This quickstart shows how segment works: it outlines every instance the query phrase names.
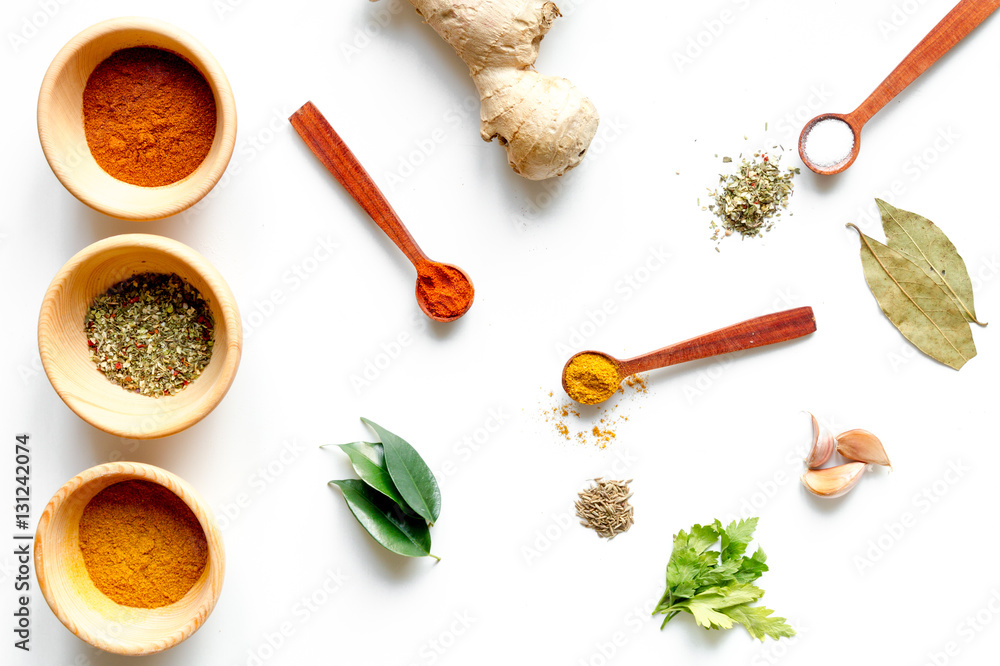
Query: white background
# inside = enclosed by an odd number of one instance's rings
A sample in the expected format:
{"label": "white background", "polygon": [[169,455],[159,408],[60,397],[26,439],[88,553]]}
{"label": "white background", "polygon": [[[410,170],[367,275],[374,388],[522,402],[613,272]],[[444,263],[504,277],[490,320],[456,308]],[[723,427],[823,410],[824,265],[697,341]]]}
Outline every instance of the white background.
{"label": "white background", "polygon": [[[457,116],[475,90],[462,63],[402,0],[331,2],[229,0],[175,3],[18,1],[0,9],[3,103],[0,107],[4,215],[0,219],[0,259],[4,280],[1,436],[29,432],[34,450],[32,524],[58,486],[88,467],[120,457],[159,465],[188,480],[217,512],[227,551],[226,582],[216,610],[192,639],[144,663],[236,665],[263,663],[482,664],[691,664],[992,663],[1000,645],[1000,576],[996,571],[996,375],[1000,367],[996,132],[1000,19],[991,18],[868,124],[858,162],[840,177],[800,175],[788,214],[762,239],[710,243],[705,190],[717,184],[723,156],[794,143],[804,121],[822,111],[851,111],[951,7],[949,0],[619,2],[574,0],[542,44],[538,70],[569,77],[591,97],[602,116],[599,136],[581,167],[559,182],[531,183],[510,172],[501,148],[481,142],[476,114]],[[66,260],[91,242],[128,231],[163,234],[193,246],[217,266],[238,298],[246,330],[243,361],[229,396],[202,422],[179,435],[148,442],[122,441],[86,425],[61,402],[40,370],[35,335],[38,308],[48,283]],[[70,37],[99,20],[137,12],[171,21],[200,39],[221,62],[235,90],[241,130],[229,172],[205,202],[192,212],[153,223],[119,221],[90,210],[67,193],[46,165],[34,130],[37,90],[51,58]],[[994,325],[973,331],[980,354],[958,373],[915,352],[883,316],[864,282],[852,222],[883,239],[874,215],[875,195],[931,218],[954,240],[974,277],[979,314]],[[618,439],[606,449],[562,440],[544,414],[560,402],[559,369],[578,345],[631,356],[766,312],[804,305],[814,307],[819,331],[804,341],[650,373],[650,391],[619,403]],[[760,516],[759,542],[770,556],[763,603],[792,621],[797,639],[759,644],[740,629],[707,633],[685,615],[661,631],[646,611],[661,594],[672,534],[693,524],[750,512]],[[328,480],[352,475],[346,456],[318,446],[366,438],[363,415],[408,438],[440,474],[444,509],[432,532],[439,564],[386,554],[364,533]],[[414,304],[412,267],[305,148],[285,119],[311,98],[367,167],[430,257],[463,266],[476,284],[476,305],[454,325],[430,325]],[[841,430],[861,426],[882,437],[896,472],[875,471],[844,499],[824,501],[806,494],[797,480],[810,434],[807,409]],[[33,588],[31,654],[12,648],[13,557],[0,545],[0,662],[51,666],[126,662],[88,647],[63,628]],[[608,544],[569,519],[573,500],[588,478],[611,471],[633,479],[636,526]],[[13,497],[13,445],[2,458],[4,497]],[[591,426],[596,409],[567,424],[576,431]],[[369,385],[358,385],[368,362],[381,366]],[[332,574],[343,579],[335,594],[321,591]],[[589,324],[608,299],[616,312]],[[0,536],[13,532],[8,500]],[[498,412],[504,422],[486,437],[485,427]],[[670,258],[644,269],[656,252]]]}

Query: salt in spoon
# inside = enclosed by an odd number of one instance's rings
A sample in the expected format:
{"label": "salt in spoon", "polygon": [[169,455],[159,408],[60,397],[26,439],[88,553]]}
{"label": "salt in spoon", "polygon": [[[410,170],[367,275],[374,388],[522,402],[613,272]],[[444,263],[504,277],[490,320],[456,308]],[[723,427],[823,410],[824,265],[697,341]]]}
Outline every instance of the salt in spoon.
{"label": "salt in spoon", "polygon": [[[999,7],[1000,0],[961,0],[903,60],[857,109],[848,114],[824,113],[807,122],[800,135],[798,147],[800,158],[809,169],[821,175],[832,175],[846,170],[856,159],[860,150],[860,137],[863,126],[881,109]],[[848,152],[837,152],[837,146],[830,147],[832,157],[821,164],[813,161],[806,150],[807,138],[820,122],[832,120],[839,123],[829,123],[820,128],[821,133],[829,130],[829,139],[836,140],[837,133],[843,137],[842,147],[846,150],[847,128],[853,136],[853,143]],[[843,127],[838,124],[844,123],[847,127]]]}
{"label": "salt in spoon", "polygon": [[[694,360],[781,342],[804,336],[817,330],[812,307],[801,307],[750,319],[628,360],[619,360],[603,352],[593,351],[582,351],[571,357],[564,367],[562,377],[563,388],[570,397],[585,404],[597,404],[605,401],[616,392],[621,381],[631,375]],[[574,359],[583,355],[597,355],[608,361],[617,370],[617,380],[604,386],[604,392],[589,399],[574,396],[567,380],[567,373]]]}
{"label": "salt in spoon", "polygon": [[[374,181],[326,119],[311,102],[307,102],[289,118],[291,124],[310,149],[372,219],[389,237],[413,264],[417,271],[416,298],[421,310],[431,319],[441,322],[450,322],[462,316],[471,307],[474,296],[474,288],[467,274],[456,266],[430,260],[417,244]],[[442,296],[434,298],[441,291],[434,288],[436,283],[450,285],[449,291],[457,295],[454,299]]]}

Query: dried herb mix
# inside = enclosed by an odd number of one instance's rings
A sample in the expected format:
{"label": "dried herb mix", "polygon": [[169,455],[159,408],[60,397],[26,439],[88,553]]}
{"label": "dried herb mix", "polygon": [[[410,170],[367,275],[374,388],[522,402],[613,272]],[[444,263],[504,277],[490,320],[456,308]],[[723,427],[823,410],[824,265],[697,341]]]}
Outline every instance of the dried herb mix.
{"label": "dried herb mix", "polygon": [[[780,155],[773,157],[761,152],[754,153],[752,161],[742,159],[737,173],[720,175],[720,190],[709,190],[714,202],[706,207],[715,214],[719,221],[710,223],[713,230],[712,240],[718,241],[736,232],[745,238],[759,236],[773,226],[774,220],[788,204],[793,188],[792,178],[801,171],[796,167],[788,167],[783,173],[780,167]],[[723,163],[733,162],[731,158],[724,157]]]}
{"label": "dried herb mix", "polygon": [[581,524],[595,531],[600,536],[610,540],[619,534],[627,531],[633,524],[633,508],[628,501],[632,495],[629,486],[631,479],[624,481],[595,478],[595,484],[579,493],[579,499],[575,504],[577,515],[581,520]]}
{"label": "dried herb mix", "polygon": [[176,394],[199,376],[211,359],[214,342],[214,324],[209,306],[198,291],[176,274],[142,273],[117,283],[95,299],[88,310],[84,326],[92,359],[102,373],[125,389],[153,397]]}

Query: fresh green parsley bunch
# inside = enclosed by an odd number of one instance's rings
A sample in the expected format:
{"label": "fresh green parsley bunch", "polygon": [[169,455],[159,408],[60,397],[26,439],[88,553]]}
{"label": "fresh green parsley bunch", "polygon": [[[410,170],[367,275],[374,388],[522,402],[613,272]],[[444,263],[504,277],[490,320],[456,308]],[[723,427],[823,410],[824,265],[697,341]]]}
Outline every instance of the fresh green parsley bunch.
{"label": "fresh green parsley bunch", "polygon": [[[665,614],[662,628],[682,611],[692,614],[697,624],[708,629],[731,629],[734,622],[742,624],[753,637],[763,641],[766,635],[774,639],[794,636],[795,632],[783,617],[772,617],[773,611],[762,606],[751,606],[764,595],[764,591],[753,584],[768,568],[764,551],[760,547],[749,557],[745,555],[758,521],[757,517],[734,522],[724,528],[718,519],[712,525],[694,525],[688,533],[680,530],[674,538],[673,549],[666,570],[666,591],[652,614]],[[719,551],[708,550],[719,543]]]}

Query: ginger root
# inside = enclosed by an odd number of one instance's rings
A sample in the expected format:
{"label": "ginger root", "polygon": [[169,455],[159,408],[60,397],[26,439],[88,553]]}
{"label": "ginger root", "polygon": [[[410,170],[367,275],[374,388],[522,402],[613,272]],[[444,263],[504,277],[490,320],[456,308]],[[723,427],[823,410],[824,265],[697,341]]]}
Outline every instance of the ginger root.
{"label": "ginger root", "polygon": [[526,179],[539,180],[561,175],[579,164],[596,132],[599,119],[595,106],[567,79],[537,73],[532,67],[538,55],[539,43],[560,13],[554,2],[542,0],[409,0],[420,15],[457,53],[468,66],[481,98],[481,137],[488,142],[496,137],[506,151],[511,168]]}

